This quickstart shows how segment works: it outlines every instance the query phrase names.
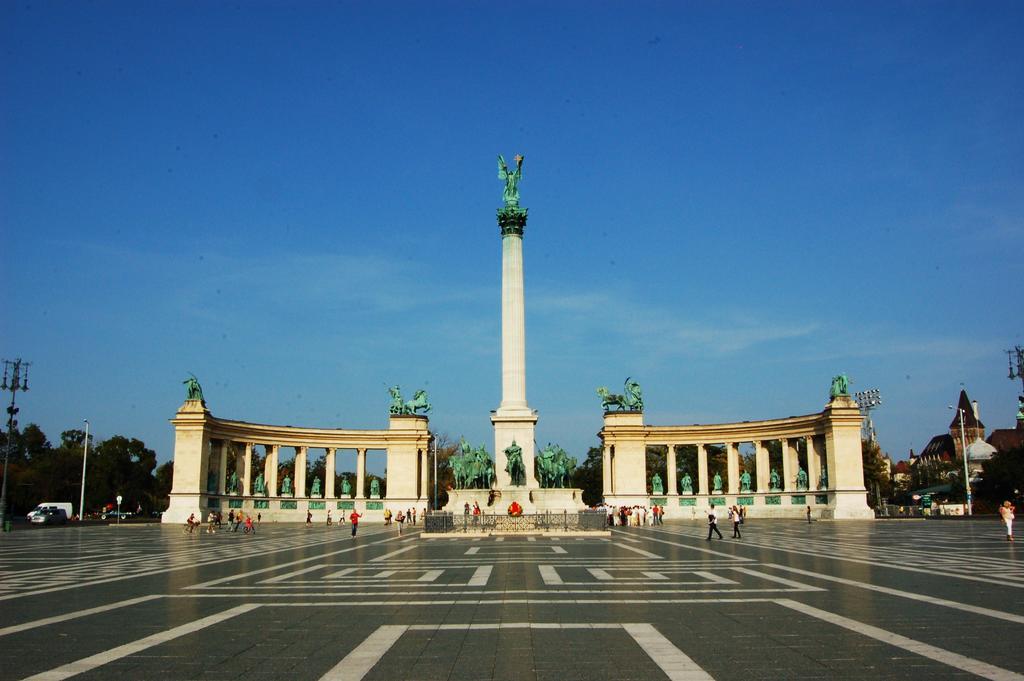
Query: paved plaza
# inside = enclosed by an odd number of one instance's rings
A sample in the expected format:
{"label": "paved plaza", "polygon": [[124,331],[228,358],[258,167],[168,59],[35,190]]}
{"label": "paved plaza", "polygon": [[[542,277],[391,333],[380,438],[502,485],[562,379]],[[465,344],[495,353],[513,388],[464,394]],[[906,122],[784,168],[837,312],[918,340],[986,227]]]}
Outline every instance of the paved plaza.
{"label": "paved plaza", "polygon": [[150,679],[425,680],[522,679],[526,680],[809,679],[1024,678],[1024,566],[995,521],[804,522],[752,520],[743,526],[743,539],[705,540],[705,528],[696,522],[614,530],[610,537],[423,537],[415,527],[400,537],[394,527],[366,526],[353,541],[348,527],[263,525],[255,536],[226,532],[188,536],[177,526],[58,528],[15,532],[0,537],[0,679]]}

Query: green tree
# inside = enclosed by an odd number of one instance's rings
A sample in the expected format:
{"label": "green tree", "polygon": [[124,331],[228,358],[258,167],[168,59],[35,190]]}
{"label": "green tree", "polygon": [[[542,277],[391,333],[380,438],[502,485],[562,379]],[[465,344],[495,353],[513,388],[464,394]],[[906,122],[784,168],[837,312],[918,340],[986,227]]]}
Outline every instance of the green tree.
{"label": "green tree", "polygon": [[870,440],[862,440],[862,465],[864,485],[867,490],[868,504],[873,507],[878,506],[884,500],[892,497],[892,483],[882,453],[878,444]]}
{"label": "green tree", "polygon": [[593,446],[588,449],[586,457],[576,469],[573,476],[572,485],[581,489],[584,503],[592,506],[600,504],[603,499],[603,449],[599,446]]}
{"label": "green tree", "polygon": [[1015,503],[1019,502],[1024,491],[1024,447],[1013,450],[995,453],[992,458],[982,464],[981,480],[976,485],[977,496],[994,506],[1008,500]]}
{"label": "green tree", "polygon": [[90,454],[89,463],[90,470],[86,490],[86,506],[91,509],[114,503],[118,494],[124,498],[122,509],[133,509],[142,504],[144,511],[153,508],[154,502],[155,479],[153,473],[156,467],[156,454],[138,439],[121,436],[114,436],[96,445],[94,454]]}

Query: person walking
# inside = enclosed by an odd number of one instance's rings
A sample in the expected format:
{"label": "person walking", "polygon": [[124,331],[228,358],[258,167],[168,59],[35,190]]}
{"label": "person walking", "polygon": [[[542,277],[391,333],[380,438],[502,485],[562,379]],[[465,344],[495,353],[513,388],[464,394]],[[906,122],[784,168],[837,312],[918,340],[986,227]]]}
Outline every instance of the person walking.
{"label": "person walking", "polygon": [[713,533],[717,534],[719,539],[723,539],[722,535],[718,529],[717,524],[717,516],[714,504],[711,504],[708,515],[708,524],[709,528],[708,533],[707,540],[710,541]]}
{"label": "person walking", "polygon": [[362,516],[354,508],[349,517],[352,526],[351,535],[353,538],[356,537],[358,526],[359,520]]}
{"label": "person walking", "polygon": [[332,520],[331,511],[332,510],[328,509],[326,517],[326,522],[327,526],[331,526],[332,524]]}
{"label": "person walking", "polygon": [[812,522],[812,514],[811,507],[807,505],[806,512],[806,516],[808,525]]}
{"label": "person walking", "polygon": [[312,515],[311,511],[307,510],[306,523],[307,528],[312,526]]}
{"label": "person walking", "polygon": [[256,532],[256,528],[254,524],[251,516],[246,515],[245,520],[245,526],[244,533],[247,534],[251,533],[254,535]]}
{"label": "person walking", "polygon": [[1013,541],[1012,525],[1015,518],[1015,508],[1010,501],[1004,501],[1003,505],[999,507],[999,513],[1002,521],[1006,528],[1006,535],[1007,541]]}
{"label": "person walking", "polygon": [[259,524],[261,523],[261,513],[258,513],[257,516],[256,523]]}
{"label": "person walking", "polygon": [[730,511],[730,517],[733,523],[733,538],[741,538],[740,530],[741,516],[739,508],[734,505]]}
{"label": "person walking", "polygon": [[399,510],[396,519],[399,529],[399,535],[402,536],[404,528],[405,516],[401,510]]}

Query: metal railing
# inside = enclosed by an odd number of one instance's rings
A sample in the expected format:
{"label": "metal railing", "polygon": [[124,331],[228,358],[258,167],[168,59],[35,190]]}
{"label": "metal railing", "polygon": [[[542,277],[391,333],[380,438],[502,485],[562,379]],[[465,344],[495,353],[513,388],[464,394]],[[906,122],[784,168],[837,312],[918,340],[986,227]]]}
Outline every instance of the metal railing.
{"label": "metal railing", "polygon": [[455,514],[448,512],[429,512],[425,519],[424,533],[491,533],[495,532],[522,533],[553,531],[571,532],[578,531],[602,531],[606,529],[607,517],[603,511],[586,511],[574,512],[562,511],[515,516],[486,514],[477,515],[467,514]]}

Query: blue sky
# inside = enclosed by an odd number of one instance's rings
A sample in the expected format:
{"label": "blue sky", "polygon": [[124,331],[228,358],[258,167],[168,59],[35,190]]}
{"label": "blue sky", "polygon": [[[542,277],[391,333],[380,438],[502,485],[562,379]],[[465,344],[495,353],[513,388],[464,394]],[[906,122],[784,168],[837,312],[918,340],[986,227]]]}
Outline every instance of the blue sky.
{"label": "blue sky", "polygon": [[708,423],[783,417],[822,409],[832,375],[846,371],[854,389],[879,388],[885,401],[875,418],[882,447],[899,459],[947,427],[961,382],[978,401],[987,427],[1012,427],[1019,384],[1007,380],[1005,349],[1024,342],[1020,317],[1024,196],[1024,8],[1015,2],[627,3],[18,2],[0,6],[0,226],[3,235],[5,309],[0,354],[33,360],[31,391],[21,398],[23,423],[38,422],[53,440],[88,417],[99,438],[121,433],[144,439],[166,461],[173,451],[172,418],[190,370],[200,378],[212,413],[226,418],[317,427],[384,428],[390,384],[429,389],[435,429],[493,447],[488,413],[500,400],[500,239],[493,215],[502,198],[494,155],[525,154],[522,201],[531,211],[525,239],[528,400],[540,414],[537,436],[583,456],[602,424],[596,388],[636,377],[644,387],[649,424]]}

